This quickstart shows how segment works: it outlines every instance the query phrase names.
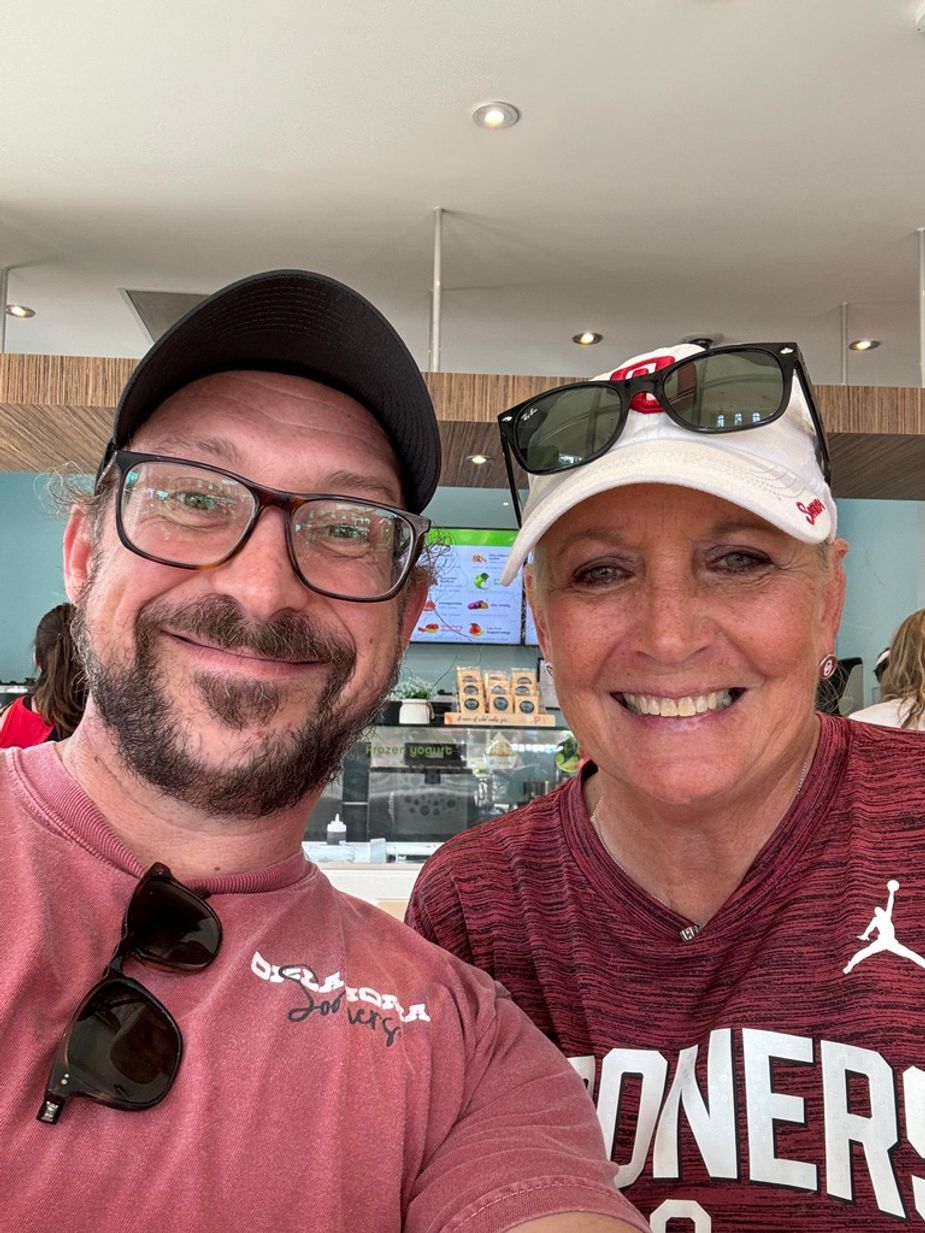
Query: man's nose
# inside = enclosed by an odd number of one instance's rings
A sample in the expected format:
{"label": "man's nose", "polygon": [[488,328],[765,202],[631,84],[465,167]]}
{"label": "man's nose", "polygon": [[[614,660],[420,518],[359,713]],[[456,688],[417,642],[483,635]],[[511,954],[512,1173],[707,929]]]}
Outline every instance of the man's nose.
{"label": "man's nose", "polygon": [[308,595],[312,594],[296,573],[289,556],[286,539],[286,514],[280,509],[266,508],[261,511],[247,540],[231,559],[214,569],[212,576],[213,589],[234,599],[256,620],[267,620],[282,610],[302,607]]}

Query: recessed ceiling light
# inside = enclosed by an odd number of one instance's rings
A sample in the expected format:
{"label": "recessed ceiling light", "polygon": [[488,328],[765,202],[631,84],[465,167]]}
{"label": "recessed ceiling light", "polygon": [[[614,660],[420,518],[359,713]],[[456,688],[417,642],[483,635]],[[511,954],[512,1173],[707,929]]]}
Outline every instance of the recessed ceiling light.
{"label": "recessed ceiling light", "polygon": [[494,130],[512,127],[520,120],[520,113],[517,107],[510,103],[501,101],[494,101],[478,106],[472,113],[473,121],[479,126],[487,129]]}
{"label": "recessed ceiling light", "polygon": [[27,306],[13,303],[6,306],[6,314],[22,319],[35,317],[35,310]]}
{"label": "recessed ceiling light", "polygon": [[489,461],[488,457],[482,454],[473,454],[466,459],[474,465],[480,466],[485,464]]}
{"label": "recessed ceiling light", "polygon": [[590,331],[585,331],[572,337],[572,341],[579,345],[585,346],[596,345],[602,341],[603,335],[599,333]]}
{"label": "recessed ceiling light", "polygon": [[874,349],[880,346],[880,341],[868,338],[862,338],[853,341],[848,344],[849,349],[859,352],[862,352]]}

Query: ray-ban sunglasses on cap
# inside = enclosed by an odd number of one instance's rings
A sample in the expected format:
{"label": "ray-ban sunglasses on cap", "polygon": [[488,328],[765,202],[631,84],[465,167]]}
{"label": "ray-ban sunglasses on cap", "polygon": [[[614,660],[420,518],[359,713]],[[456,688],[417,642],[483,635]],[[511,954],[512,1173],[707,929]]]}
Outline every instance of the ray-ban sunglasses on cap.
{"label": "ray-ban sunglasses on cap", "polygon": [[545,391],[500,414],[498,420],[510,489],[519,524],[522,520],[519,492],[511,459],[530,475],[546,476],[580,467],[605,455],[623,433],[630,410],[662,411],[680,428],[701,434],[733,434],[767,426],[782,417],[790,402],[794,373],[798,376],[814,429],[816,457],[826,484],[830,482],[830,461],[824,431],[800,349],[794,342],[731,345],[707,349],[654,369],[651,362],[617,371],[609,381],[599,379],[565,385]]}
{"label": "ray-ban sunglasses on cap", "polygon": [[67,1100],[79,1095],[116,1108],[133,1111],[149,1108],[164,1098],[173,1084],[180,1065],[183,1043],[179,1026],[165,1006],[139,982],[123,974],[122,965],[130,954],[148,966],[181,973],[198,973],[211,964],[220,950],[222,931],[218,917],[202,896],[175,880],[166,866],[155,862],[137,884],[125,912],[121,939],[101,978],[81,1001],[62,1035],[37,1120],[51,1124],[56,1123]]}

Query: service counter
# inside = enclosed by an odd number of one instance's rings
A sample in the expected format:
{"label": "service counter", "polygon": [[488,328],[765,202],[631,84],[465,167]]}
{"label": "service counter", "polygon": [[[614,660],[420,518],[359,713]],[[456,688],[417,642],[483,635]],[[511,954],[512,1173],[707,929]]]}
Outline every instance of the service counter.
{"label": "service counter", "polygon": [[404,916],[404,909],[421,866],[420,862],[401,862],[361,865],[351,863],[325,862],[319,865],[323,872],[337,889],[381,907],[400,919]]}
{"label": "service counter", "polygon": [[380,725],[348,752],[341,775],[328,788],[309,817],[304,839],[323,843],[328,824],[337,813],[347,825],[346,841],[360,843],[384,838],[390,855],[420,860],[450,836],[514,808],[550,790],[576,769],[577,755],[574,739],[556,714],[553,727],[513,724],[443,725]]}

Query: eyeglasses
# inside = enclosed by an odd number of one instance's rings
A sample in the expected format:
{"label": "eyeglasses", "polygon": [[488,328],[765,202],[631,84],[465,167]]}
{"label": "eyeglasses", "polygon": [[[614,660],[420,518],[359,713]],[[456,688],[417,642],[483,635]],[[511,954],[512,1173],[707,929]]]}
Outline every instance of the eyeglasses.
{"label": "eyeglasses", "polygon": [[174,879],[166,866],[155,862],[138,883],[126,908],[121,939],[100,981],[83,998],[62,1036],[37,1121],[56,1123],[67,1100],[80,1095],[120,1109],[145,1109],[159,1102],[169,1092],[178,1071],[182,1054],[182,1036],[175,1020],[159,1000],[139,982],[121,973],[124,961],[130,954],[149,966],[180,972],[199,972],[213,962],[220,948],[222,935],[219,919],[201,896]]}
{"label": "eyeglasses", "polygon": [[512,456],[528,474],[546,475],[569,470],[593,461],[609,451],[625,427],[630,409],[665,412],[678,427],[704,434],[729,434],[767,426],[782,416],[789,405],[794,372],[800,380],[815,431],[817,460],[827,484],[831,471],[826,438],[802,356],[796,343],[757,343],[714,348],[652,370],[653,360],[616,372],[611,380],[575,383],[546,391],[502,413],[498,418],[506,467],[515,509],[520,519],[519,493],[511,463]]}
{"label": "eyeglasses", "polygon": [[187,460],[117,449],[113,457],[119,476],[116,510],[117,531],[124,546],[145,559],[185,569],[209,569],[223,564],[243,548],[264,508],[280,508],[286,515],[286,546],[294,570],[306,588],[332,598],[372,603],[392,598],[403,586],[420,554],[430,522],[427,518],[371,501],[326,494],[296,494],[263,487],[232,472]]}

